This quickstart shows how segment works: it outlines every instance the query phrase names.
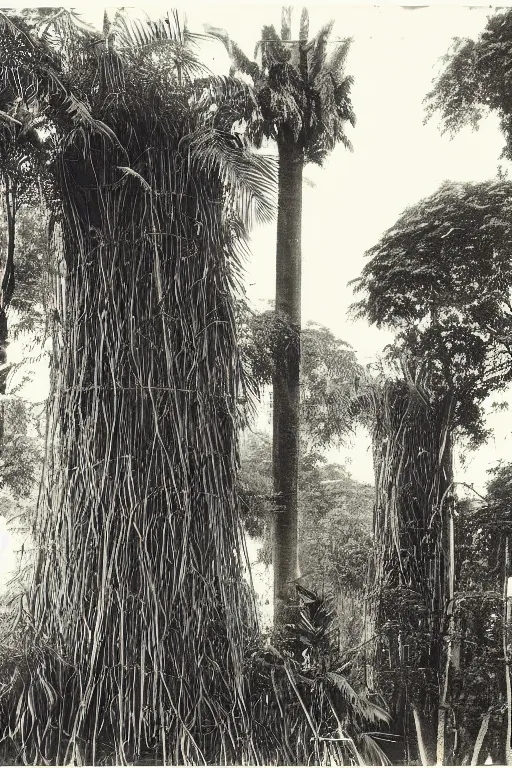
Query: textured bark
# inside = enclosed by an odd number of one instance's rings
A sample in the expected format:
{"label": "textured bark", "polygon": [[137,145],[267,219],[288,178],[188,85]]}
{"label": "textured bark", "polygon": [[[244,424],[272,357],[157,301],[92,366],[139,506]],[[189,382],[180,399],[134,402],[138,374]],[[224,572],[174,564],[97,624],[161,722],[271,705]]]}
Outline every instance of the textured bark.
{"label": "textured bark", "polygon": [[277,232],[276,277],[276,313],[292,331],[279,349],[273,385],[274,393],[273,420],[273,460],[274,490],[278,507],[274,524],[273,547],[274,581],[274,619],[277,624],[282,620],[284,607],[293,590],[293,582],[298,578],[298,510],[297,497],[299,452],[300,368],[301,286],[301,240],[303,152],[295,143],[291,135],[284,134],[279,144],[279,190]]}
{"label": "textured bark", "polygon": [[[441,663],[444,663],[444,670],[440,674],[440,690],[438,714],[436,761],[437,765],[451,764],[454,758],[452,741],[447,744],[448,738],[447,728],[448,720],[447,715],[449,710],[451,670],[454,664],[453,656],[455,631],[454,606],[455,586],[455,557],[453,512],[450,505],[446,505],[442,521],[444,545],[443,550],[448,553],[448,558],[445,564],[445,619],[446,643],[442,651]],[[453,465],[451,439],[449,434],[446,447],[445,475],[447,486],[441,504],[444,508],[444,500],[453,485]]]}
{"label": "textured bark", "polygon": [[507,708],[506,713],[506,724],[505,759],[507,767],[512,765],[512,687],[510,669],[510,650],[508,632],[509,621],[508,588],[509,566],[510,559],[509,554],[509,540],[506,536],[505,543],[504,563],[503,572],[503,650],[505,666],[505,677],[506,699]]}
{"label": "textured bark", "polygon": [[[37,514],[38,550],[35,578],[27,599],[28,653],[40,653],[39,675],[31,675],[13,706],[19,726],[16,745],[25,763],[127,764],[152,754],[159,764],[256,763],[244,701],[243,655],[246,638],[255,631],[253,604],[243,580],[243,548],[236,496],[239,364],[234,315],[231,237],[224,237],[222,208],[210,202],[220,198],[223,188],[216,176],[202,175],[178,149],[180,134],[159,131],[159,118],[141,115],[140,123],[113,124],[121,143],[144,163],[136,167],[154,186],[151,196],[135,179],[115,184],[121,159],[113,154],[112,145],[94,136],[86,153],[79,144],[70,146],[57,167],[59,188],[63,190],[62,245],[66,278],[57,308],[64,324],[56,329],[45,475]],[[143,154],[137,136],[159,137]]]}

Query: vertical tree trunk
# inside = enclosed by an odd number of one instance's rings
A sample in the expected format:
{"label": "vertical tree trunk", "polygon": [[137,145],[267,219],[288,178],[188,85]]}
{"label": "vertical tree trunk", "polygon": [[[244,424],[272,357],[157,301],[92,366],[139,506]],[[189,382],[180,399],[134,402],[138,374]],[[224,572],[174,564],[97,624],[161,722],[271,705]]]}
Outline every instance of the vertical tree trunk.
{"label": "vertical tree trunk", "polygon": [[303,151],[294,141],[292,135],[284,134],[279,143],[279,203],[277,229],[276,279],[276,313],[291,331],[280,345],[273,384],[274,392],[273,425],[273,461],[274,489],[278,506],[273,534],[274,596],[274,620],[276,624],[281,621],[286,600],[291,594],[293,583],[298,578],[298,501],[297,497],[299,452],[300,368],[301,290],[301,240]]}
{"label": "vertical tree trunk", "polygon": [[509,566],[509,541],[508,536],[505,539],[504,565],[503,574],[503,628],[502,632],[505,669],[506,701],[507,708],[506,713],[506,721],[507,725],[506,732],[505,755],[506,765],[511,767],[512,763],[512,688],[510,672],[510,654],[508,633],[509,619],[509,601],[508,588]]}
{"label": "vertical tree trunk", "polygon": [[243,554],[236,493],[239,363],[234,316],[234,283],[229,260],[233,243],[223,232],[223,209],[214,203],[222,194],[221,180],[200,171],[178,148],[180,136],[158,131],[160,115],[137,115],[140,123],[120,124],[116,133],[127,151],[139,152],[138,135],[159,136],[144,155],[141,175],[152,180],[152,195],[132,179],[115,184],[117,159],[111,144],[95,136],[84,153],[80,144],[69,146],[56,169],[63,200],[62,247],[66,271],[61,345],[56,343],[47,458],[38,514],[38,563],[27,603],[29,652],[43,644],[37,670],[16,697],[13,710],[25,713],[15,737],[25,763],[131,764],[150,754],[159,764],[243,764],[255,761],[245,700],[243,656],[246,640],[255,632],[253,603],[243,579]]}
{"label": "vertical tree trunk", "polygon": [[[374,433],[374,465],[376,473],[376,500],[374,522],[374,551],[368,574],[368,593],[365,607],[366,681],[369,692],[374,688],[382,690],[393,718],[392,731],[403,735],[404,753],[410,737],[416,735],[418,758],[423,760],[445,751],[445,739],[447,686],[440,691],[441,701],[433,693],[450,664],[440,667],[446,658],[439,645],[444,629],[443,620],[449,615],[447,596],[453,593],[453,571],[448,571],[448,560],[453,561],[453,540],[447,511],[452,480],[451,465],[451,422],[452,408],[450,398],[432,402],[427,383],[411,379],[388,382],[377,396],[377,426]],[[422,744],[418,739],[418,718],[422,716]],[[404,761],[404,754],[393,754],[393,764]]]}
{"label": "vertical tree trunk", "polygon": [[[7,364],[8,329],[7,316],[7,310],[13,294],[15,285],[14,272],[15,232],[17,201],[17,194],[16,184],[11,182],[6,174],[4,180],[4,194],[7,224],[7,250],[0,291],[0,395],[6,395],[7,378],[10,368]],[[5,405],[0,402],[0,454],[3,446],[5,423]]]}
{"label": "vertical tree trunk", "polygon": [[443,528],[444,548],[446,554],[444,572],[445,586],[444,595],[446,644],[440,655],[440,692],[439,701],[436,758],[436,765],[448,764],[448,755],[451,745],[447,749],[447,718],[449,707],[450,673],[454,660],[454,642],[455,630],[454,607],[455,585],[455,552],[453,511],[449,503],[445,508],[444,501],[453,484],[453,474],[452,439],[448,433],[445,449],[445,475],[446,489],[441,502],[441,507],[444,511],[442,524]]}

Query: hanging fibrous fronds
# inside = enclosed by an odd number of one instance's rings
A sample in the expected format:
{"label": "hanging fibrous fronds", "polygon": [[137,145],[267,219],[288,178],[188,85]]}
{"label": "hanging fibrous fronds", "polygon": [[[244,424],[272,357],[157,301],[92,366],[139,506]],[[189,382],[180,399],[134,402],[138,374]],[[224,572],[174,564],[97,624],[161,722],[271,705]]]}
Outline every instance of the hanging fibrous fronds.
{"label": "hanging fibrous fronds", "polygon": [[418,710],[427,713],[431,724],[436,719],[440,684],[445,651],[444,640],[449,600],[449,551],[448,534],[453,496],[452,463],[453,397],[448,393],[444,398],[429,387],[428,374],[422,369],[414,370],[401,360],[402,375],[366,383],[365,404],[372,429],[376,491],[374,514],[374,551],[370,562],[365,622],[365,634],[367,641],[367,683],[370,690],[383,692],[392,709],[393,727],[401,734],[408,734],[413,743],[414,724],[411,711],[404,709],[405,694]]}
{"label": "hanging fibrous fronds", "polygon": [[[178,79],[162,78],[160,62],[135,68],[132,59],[102,48],[88,60],[81,84],[94,84],[83,101],[77,89],[58,89],[53,74],[40,97],[54,113],[56,158],[53,166],[63,272],[56,317],[47,460],[36,526],[39,550],[33,584],[22,611],[23,648],[13,679],[2,688],[3,724],[22,761],[36,763],[125,763],[148,755],[165,764],[257,762],[246,707],[244,652],[255,631],[255,611],[244,576],[245,556],[236,493],[238,404],[241,381],[234,314],[234,297],[241,270],[238,242],[244,238],[251,196],[261,201],[275,179],[270,166],[258,192],[255,171],[264,162],[240,151],[249,192],[243,207],[225,186],[233,171],[236,139],[226,158],[220,138],[213,158],[196,138],[211,124]],[[39,46],[27,37],[26,69],[40,63]],[[9,77],[0,60],[0,79]],[[37,89],[37,73],[27,79]]]}

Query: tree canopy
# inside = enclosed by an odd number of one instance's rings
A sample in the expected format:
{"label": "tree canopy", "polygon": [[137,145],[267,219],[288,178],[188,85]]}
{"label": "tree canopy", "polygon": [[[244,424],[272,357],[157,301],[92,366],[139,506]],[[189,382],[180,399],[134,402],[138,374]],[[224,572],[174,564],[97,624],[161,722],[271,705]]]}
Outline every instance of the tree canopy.
{"label": "tree canopy", "polygon": [[346,133],[346,124],[355,125],[355,118],[350,95],[353,78],[344,71],[351,41],[347,38],[336,44],[330,39],[334,25],[332,21],[324,25],[317,35],[309,40],[309,14],[305,7],[301,15],[299,40],[291,40],[291,15],[289,9],[284,9],[280,36],[272,25],[262,27],[260,42],[255,46],[255,60],[250,60],[238,45],[230,39],[225,31],[209,27],[208,31],[223,42],[232,60],[231,77],[240,72],[251,78],[256,96],[257,107],[248,126],[251,137],[257,144],[265,137],[277,140],[290,139],[305,150],[305,161],[320,164],[339,142],[349,149],[351,145]]}
{"label": "tree canopy", "polygon": [[427,119],[436,113],[440,115],[444,130],[452,133],[456,132],[466,125],[477,127],[480,120],[489,110],[494,111],[499,117],[506,144],[503,151],[505,157],[512,160],[512,96],[510,88],[510,80],[512,73],[512,9],[499,11],[489,18],[485,27],[476,41],[468,38],[455,38],[451,50],[444,56],[444,69],[434,82],[434,88],[426,95]]}
{"label": "tree canopy", "polygon": [[394,352],[406,352],[430,367],[434,385],[456,392],[460,405],[459,410],[460,422],[468,425],[479,416],[475,404],[484,399],[489,392],[504,385],[512,377],[512,306],[510,294],[512,287],[512,182],[498,180],[480,183],[461,183],[445,182],[435,193],[406,210],[397,221],[367,253],[369,259],[356,283],[356,291],[366,295],[353,306],[354,311],[379,327],[386,326],[397,330],[397,343]]}
{"label": "tree canopy", "polygon": [[[355,352],[347,343],[337,337],[327,328],[311,321],[301,331],[301,407],[300,414],[303,445],[307,444],[307,450],[325,448],[343,442],[354,426],[353,399],[358,382],[364,375],[362,366],[358,364]],[[282,318],[272,310],[258,313],[242,306],[239,317],[240,341],[248,378],[260,387],[271,384],[279,352],[288,345],[296,331]]]}

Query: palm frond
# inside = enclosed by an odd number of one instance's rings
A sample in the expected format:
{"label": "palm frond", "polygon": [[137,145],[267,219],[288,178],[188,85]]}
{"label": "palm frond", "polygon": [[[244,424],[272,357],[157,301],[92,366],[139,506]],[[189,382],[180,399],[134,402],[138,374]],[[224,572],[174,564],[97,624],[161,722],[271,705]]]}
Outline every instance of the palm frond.
{"label": "palm frond", "polygon": [[108,32],[117,38],[116,47],[123,49],[144,48],[163,41],[184,45],[186,41],[186,31],[180,21],[177,11],[153,21],[146,12],[142,12],[142,18],[137,16],[130,16],[121,11],[117,11]]}
{"label": "palm frond", "polygon": [[367,722],[376,724],[378,723],[389,724],[390,720],[389,714],[383,709],[356,692],[349,683],[346,677],[330,670],[326,675],[327,680],[332,684],[355,713],[363,720]]}
{"label": "palm frond", "polygon": [[225,48],[232,61],[232,65],[230,75],[235,77],[238,72],[251,76],[253,82],[257,82],[260,76],[260,71],[256,62],[250,60],[240,47],[231,38],[226,30],[206,24],[205,29],[208,36],[221,42]]}
{"label": "palm frond", "polygon": [[337,44],[331,54],[327,59],[325,63],[325,67],[331,74],[339,84],[342,84],[346,77],[344,72],[347,59],[353,39],[351,38],[346,38],[342,43]]}
{"label": "palm frond", "polygon": [[328,42],[335,22],[332,20],[325,24],[313,39],[309,47],[308,62],[308,78],[313,84],[320,73],[325,64],[327,56],[326,55]]}
{"label": "palm frond", "polygon": [[107,125],[103,121],[93,118],[86,104],[72,93],[69,93],[65,99],[64,104],[67,113],[78,127],[84,127],[103,136],[109,140],[109,142],[116,146],[123,151],[123,149],[114,131]]}
{"label": "palm frond", "polygon": [[309,38],[309,12],[307,7],[303,7],[301,12],[299,37],[301,41],[307,41]]}
{"label": "palm frond", "polygon": [[293,8],[292,6],[282,6],[281,13],[281,41],[291,41],[291,23]]}
{"label": "palm frond", "polygon": [[390,765],[390,761],[386,754],[379,745],[376,740],[371,734],[363,733],[358,736],[357,741],[360,750],[365,760],[365,764],[380,766]]}
{"label": "palm frond", "polygon": [[197,132],[186,139],[183,146],[189,149],[193,164],[203,172],[220,174],[224,185],[228,209],[238,205],[248,226],[252,223],[254,215],[259,222],[268,222],[272,220],[276,211],[277,181],[277,162],[275,157],[254,154],[242,147],[232,134],[207,128]]}

